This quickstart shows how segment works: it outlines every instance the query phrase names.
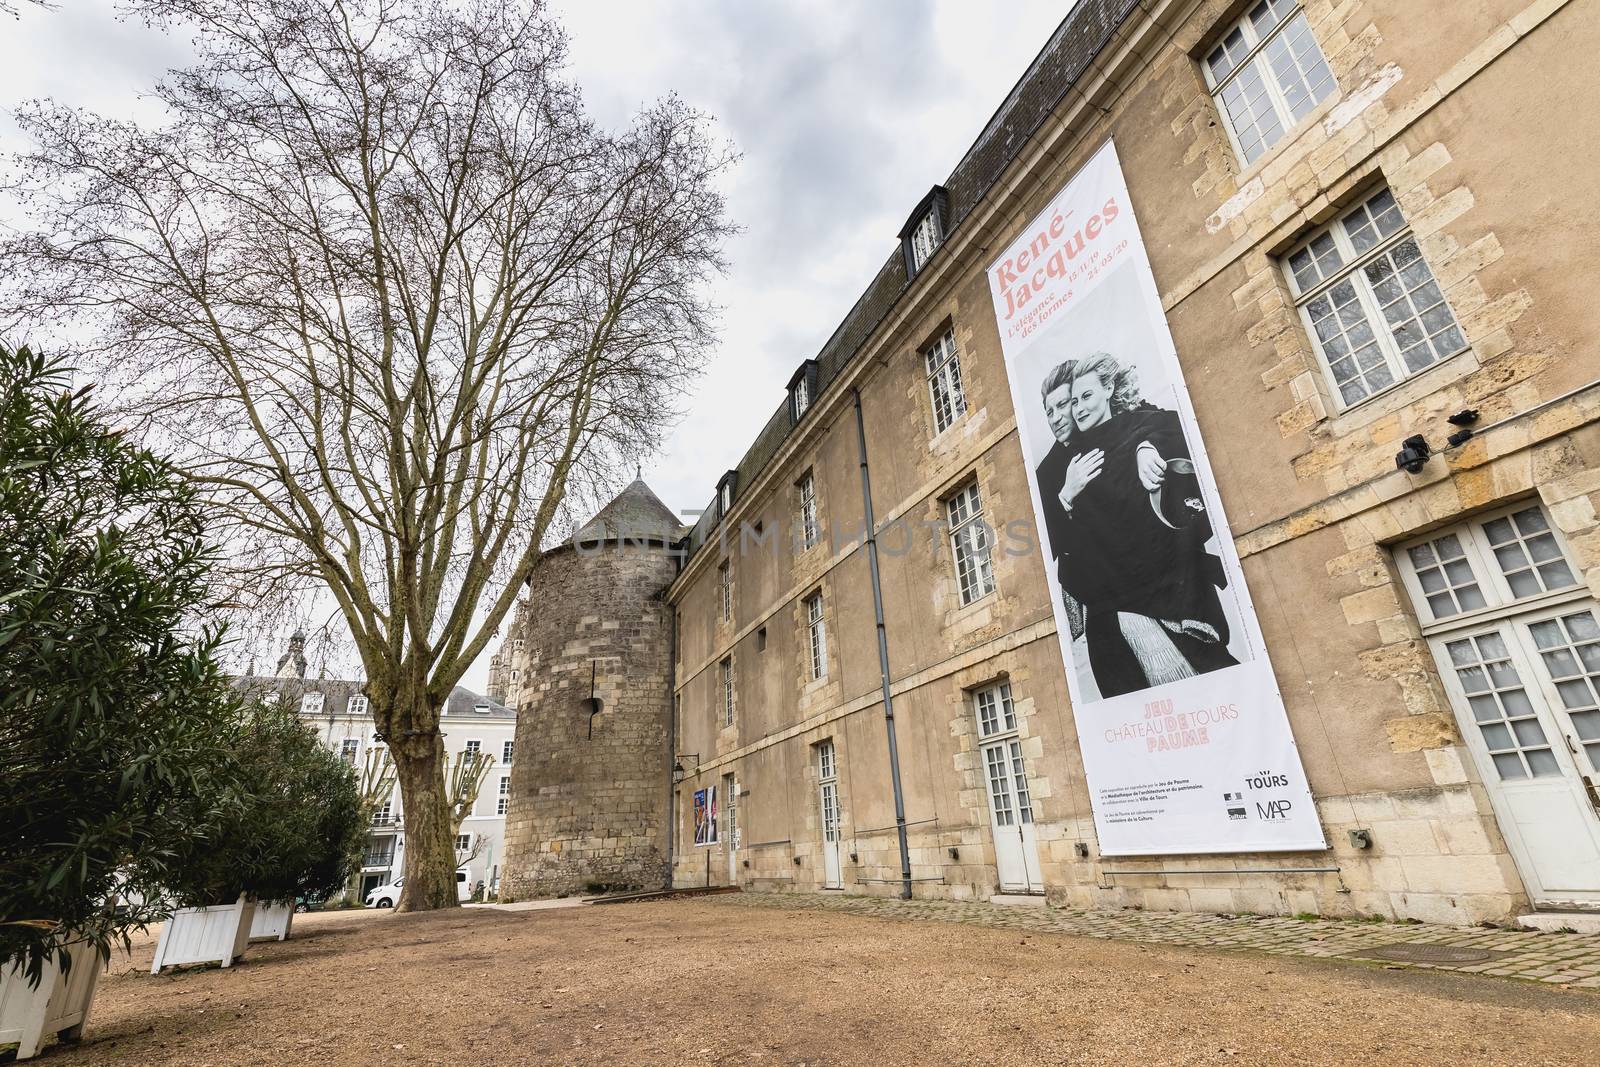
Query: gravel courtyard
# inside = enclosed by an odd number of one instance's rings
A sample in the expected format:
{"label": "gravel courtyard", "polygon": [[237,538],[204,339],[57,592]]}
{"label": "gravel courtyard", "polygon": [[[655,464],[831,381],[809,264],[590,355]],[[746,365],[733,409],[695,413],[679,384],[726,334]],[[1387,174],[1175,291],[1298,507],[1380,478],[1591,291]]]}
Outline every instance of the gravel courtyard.
{"label": "gravel courtyard", "polygon": [[1589,1064],[1600,1045],[1600,995],[1496,978],[1099,940],[1070,935],[756,906],[714,899],[513,912],[485,909],[418,915],[349,911],[299,916],[293,941],[255,945],[239,967],[148,975],[154,939],[141,939],[102,982],[86,1042],[76,1048],[51,1048],[40,1063],[209,1065],[356,1064],[1094,1064]]}

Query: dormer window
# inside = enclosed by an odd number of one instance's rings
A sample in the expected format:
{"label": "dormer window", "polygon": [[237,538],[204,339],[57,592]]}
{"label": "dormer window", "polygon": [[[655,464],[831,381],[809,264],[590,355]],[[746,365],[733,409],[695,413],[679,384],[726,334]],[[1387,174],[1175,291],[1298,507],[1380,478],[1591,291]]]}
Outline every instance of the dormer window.
{"label": "dormer window", "polygon": [[915,277],[944,239],[947,207],[947,195],[943,186],[935,186],[917,206],[900,234],[908,278]]}
{"label": "dormer window", "polygon": [[303,694],[300,711],[303,715],[316,715],[322,712],[324,705],[324,693],[313,691]]}
{"label": "dormer window", "polygon": [[719,480],[717,488],[718,518],[725,517],[731,510],[734,498],[735,484],[737,480],[737,471],[731,469]]}
{"label": "dormer window", "polygon": [[815,360],[807,360],[798,369],[788,384],[791,420],[796,424],[810,407],[815,394],[817,364]]}

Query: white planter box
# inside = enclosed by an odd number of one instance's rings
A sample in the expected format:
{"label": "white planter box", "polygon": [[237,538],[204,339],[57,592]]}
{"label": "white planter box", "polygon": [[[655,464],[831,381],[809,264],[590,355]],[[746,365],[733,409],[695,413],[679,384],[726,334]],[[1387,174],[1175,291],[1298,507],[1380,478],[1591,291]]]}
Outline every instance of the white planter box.
{"label": "white planter box", "polygon": [[151,969],[152,974],[159,973],[164,966],[215,962],[226,968],[243,955],[249,942],[257,902],[242,895],[234,904],[205,907],[176,909],[164,925]]}
{"label": "white planter box", "polygon": [[20,967],[15,965],[0,974],[0,1045],[18,1042],[16,1058],[22,1060],[36,1055],[43,1040],[53,1034],[59,1034],[62,1040],[75,1040],[82,1035],[99,976],[107,961],[89,945],[81,943],[70,946],[71,968],[65,976],[54,962],[47,964],[37,988],[30,986]]}
{"label": "white planter box", "polygon": [[257,902],[249,935],[250,941],[267,940],[286,941],[290,934],[294,913],[294,901]]}

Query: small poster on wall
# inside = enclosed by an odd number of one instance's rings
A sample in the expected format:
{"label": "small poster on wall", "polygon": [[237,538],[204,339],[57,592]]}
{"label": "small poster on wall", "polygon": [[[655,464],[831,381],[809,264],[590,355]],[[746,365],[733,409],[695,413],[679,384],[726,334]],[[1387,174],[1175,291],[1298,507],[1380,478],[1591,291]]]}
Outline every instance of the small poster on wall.
{"label": "small poster on wall", "polygon": [[693,801],[694,833],[694,843],[697,847],[715,845],[718,839],[716,785],[695,790]]}

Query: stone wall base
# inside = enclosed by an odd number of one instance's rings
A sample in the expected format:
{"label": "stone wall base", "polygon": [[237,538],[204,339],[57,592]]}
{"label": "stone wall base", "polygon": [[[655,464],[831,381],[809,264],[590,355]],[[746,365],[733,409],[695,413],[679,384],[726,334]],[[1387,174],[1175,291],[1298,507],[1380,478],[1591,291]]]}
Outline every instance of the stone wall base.
{"label": "stone wall base", "polygon": [[[1529,906],[1523,887],[1478,784],[1461,784],[1329,798],[1317,801],[1330,848],[1320,852],[1128,857],[1101,857],[1096,852],[1089,818],[1037,825],[1047,903],[1060,907],[1399,919],[1458,925],[1510,921]],[[989,827],[921,828],[910,830],[914,897],[953,900],[986,900],[999,892]],[[754,890],[821,892],[822,860],[819,845],[797,842],[776,847],[741,849],[735,856],[733,882]],[[842,845],[844,893],[891,896],[901,892],[898,851],[892,831],[847,838]],[[672,883],[680,888],[707,884],[730,884],[727,855],[720,846],[677,855]],[[1371,848],[1355,848],[1350,830],[1369,832]],[[1089,845],[1089,857],[1076,856],[1079,842]]]}

